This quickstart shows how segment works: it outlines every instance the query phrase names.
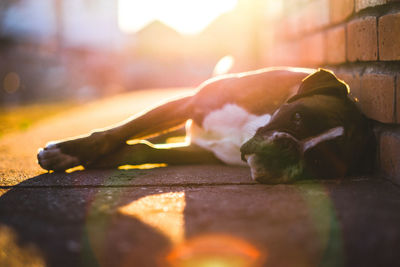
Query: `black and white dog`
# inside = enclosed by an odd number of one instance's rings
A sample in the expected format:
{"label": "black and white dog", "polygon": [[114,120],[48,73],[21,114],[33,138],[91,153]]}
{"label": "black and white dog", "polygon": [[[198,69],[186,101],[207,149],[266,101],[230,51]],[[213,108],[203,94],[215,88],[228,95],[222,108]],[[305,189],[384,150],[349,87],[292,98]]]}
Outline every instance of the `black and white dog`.
{"label": "black and white dog", "polygon": [[[200,85],[196,94],[171,101],[143,113],[116,127],[97,131],[83,137],[50,143],[38,152],[38,160],[41,167],[47,170],[62,171],[75,166],[80,165],[90,168],[114,167],[125,164],[161,163],[174,164],[185,164],[219,162],[236,165],[249,164],[253,179],[263,183],[283,183],[309,177],[318,178],[341,177],[370,170],[375,157],[376,143],[371,123],[358,109],[349,95],[348,86],[330,71],[322,69],[278,68],[268,68],[250,72],[229,75],[209,80]],[[185,124],[189,119],[193,122],[187,131],[191,141],[189,146],[175,147],[152,146],[148,141],[135,142],[132,146],[127,144],[128,140],[142,140],[156,136],[161,136]]]}

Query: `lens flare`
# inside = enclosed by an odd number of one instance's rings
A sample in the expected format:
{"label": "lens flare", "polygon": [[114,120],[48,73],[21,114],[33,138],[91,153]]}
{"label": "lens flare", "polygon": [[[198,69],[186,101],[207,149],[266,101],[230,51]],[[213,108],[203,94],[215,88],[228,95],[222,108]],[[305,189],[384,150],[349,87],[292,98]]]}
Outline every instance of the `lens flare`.
{"label": "lens flare", "polygon": [[258,249],[248,242],[240,238],[225,234],[207,234],[203,235],[197,236],[177,246],[167,255],[166,260],[169,266],[191,267],[194,266],[213,266],[230,267],[235,266],[239,267],[246,266],[261,266],[265,261],[266,257],[262,255]]}

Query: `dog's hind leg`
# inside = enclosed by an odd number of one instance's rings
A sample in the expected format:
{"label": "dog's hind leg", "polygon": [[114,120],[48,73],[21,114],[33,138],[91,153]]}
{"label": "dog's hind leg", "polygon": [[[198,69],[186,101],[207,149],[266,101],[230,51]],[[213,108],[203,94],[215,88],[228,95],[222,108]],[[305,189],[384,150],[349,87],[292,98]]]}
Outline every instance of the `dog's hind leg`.
{"label": "dog's hind leg", "polygon": [[150,146],[146,144],[138,143],[140,144],[130,145],[126,144],[112,154],[109,154],[93,162],[85,167],[89,169],[110,168],[115,168],[124,165],[138,165],[150,163],[164,163],[170,165],[195,164],[221,164],[222,162],[215,157],[213,153],[193,144],[191,145],[182,147],[166,148],[161,149]]}
{"label": "dog's hind leg", "polygon": [[71,139],[49,143],[45,148],[39,150],[38,156],[38,161],[41,167],[47,170],[52,170],[61,171],[79,165],[89,165],[101,157],[119,149],[130,139],[143,139],[150,136],[154,136],[159,134],[176,128],[182,125],[191,117],[192,107],[192,97],[188,96],[172,101],[168,102],[146,112],[144,112],[120,124],[110,128],[96,131],[88,135]]}

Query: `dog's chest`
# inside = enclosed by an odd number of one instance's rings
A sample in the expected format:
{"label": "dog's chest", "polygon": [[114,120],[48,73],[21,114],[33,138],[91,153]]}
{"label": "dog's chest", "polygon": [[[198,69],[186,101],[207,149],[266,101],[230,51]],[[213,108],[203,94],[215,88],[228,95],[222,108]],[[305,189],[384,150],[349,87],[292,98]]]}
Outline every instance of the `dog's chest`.
{"label": "dog's chest", "polygon": [[213,111],[205,117],[201,126],[193,124],[191,128],[191,137],[193,143],[205,149],[213,152],[217,158],[228,164],[239,165],[246,165],[246,163],[241,160],[240,153],[240,146],[254,135],[258,128],[265,125],[269,122],[271,116],[267,114],[259,116],[251,114],[239,106],[234,104],[227,104],[220,109]]}

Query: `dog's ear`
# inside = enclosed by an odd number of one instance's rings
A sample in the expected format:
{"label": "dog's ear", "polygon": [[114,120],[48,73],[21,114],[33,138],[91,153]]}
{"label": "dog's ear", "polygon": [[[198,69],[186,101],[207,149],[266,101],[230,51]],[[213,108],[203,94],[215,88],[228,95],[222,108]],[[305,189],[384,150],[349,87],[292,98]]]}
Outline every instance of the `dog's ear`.
{"label": "dog's ear", "polygon": [[331,71],[319,68],[317,71],[311,74],[304,79],[298,90],[297,94],[290,98],[287,102],[289,103],[303,97],[319,94],[346,98],[349,92],[348,86],[345,82],[338,79]]}

